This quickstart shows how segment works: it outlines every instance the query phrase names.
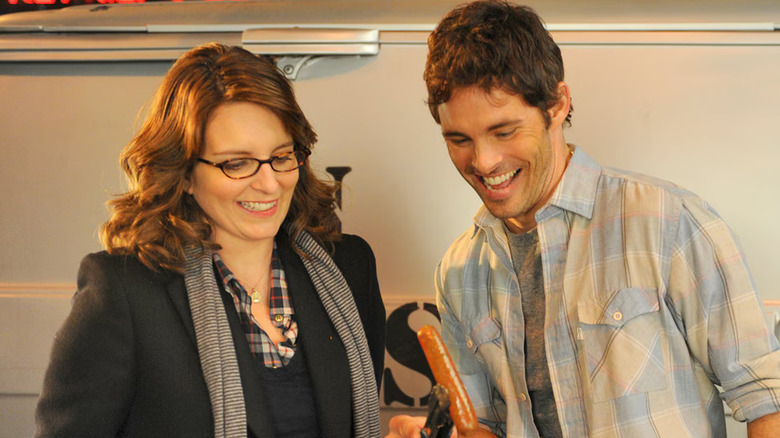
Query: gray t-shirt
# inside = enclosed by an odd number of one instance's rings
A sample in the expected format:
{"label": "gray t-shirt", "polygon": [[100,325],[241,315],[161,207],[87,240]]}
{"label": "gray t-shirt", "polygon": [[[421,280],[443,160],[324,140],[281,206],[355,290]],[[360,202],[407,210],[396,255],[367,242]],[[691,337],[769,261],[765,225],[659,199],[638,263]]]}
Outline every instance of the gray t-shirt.
{"label": "gray t-shirt", "polygon": [[548,438],[562,437],[561,429],[551,383],[545,351],[544,329],[545,319],[545,298],[542,261],[539,250],[537,229],[522,234],[516,234],[506,230],[515,271],[519,281],[525,326],[525,360],[526,382],[529,393],[535,425],[541,437]]}

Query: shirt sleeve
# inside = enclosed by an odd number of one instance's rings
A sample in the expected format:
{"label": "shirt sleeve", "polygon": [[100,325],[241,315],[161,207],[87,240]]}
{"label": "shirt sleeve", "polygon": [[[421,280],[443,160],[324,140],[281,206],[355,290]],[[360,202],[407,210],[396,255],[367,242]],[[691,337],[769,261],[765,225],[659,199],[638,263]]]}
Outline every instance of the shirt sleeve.
{"label": "shirt sleeve", "polygon": [[669,295],[682,325],[691,353],[713,382],[724,390],[720,395],[729,405],[737,421],[749,421],[780,410],[780,348],[777,340],[765,324],[763,310],[742,251],[735,237],[721,218],[702,200],[686,200],[681,211],[679,226],[671,261]]}
{"label": "shirt sleeve", "polygon": [[56,336],[36,413],[36,437],[115,436],[124,422],[132,395],[132,382],[134,358],[132,327],[125,295],[115,276],[93,256],[88,256],[82,263],[78,277],[78,289],[74,298],[72,309]]}
{"label": "shirt sleeve", "polygon": [[446,347],[452,358],[456,369],[478,417],[479,422],[489,427],[493,433],[500,437],[505,436],[505,420],[497,417],[497,409],[494,405],[495,397],[499,397],[497,391],[490,382],[491,380],[483,365],[469,346],[468,337],[448,301],[449,297],[445,279],[446,273],[441,263],[437,267],[435,273],[435,285],[437,305],[441,320],[441,334]]}

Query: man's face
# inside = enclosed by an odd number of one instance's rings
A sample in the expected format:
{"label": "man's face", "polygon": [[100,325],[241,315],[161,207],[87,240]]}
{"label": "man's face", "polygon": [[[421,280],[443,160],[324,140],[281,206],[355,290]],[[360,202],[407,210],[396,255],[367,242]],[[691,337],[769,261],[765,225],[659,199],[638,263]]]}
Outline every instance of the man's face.
{"label": "man's face", "polygon": [[474,189],[492,214],[502,219],[513,229],[512,224],[530,227],[535,225],[534,214],[550,197],[561,174],[554,170],[562,159],[564,164],[568,154],[563,141],[563,152],[554,148],[552,138],[540,110],[527,104],[522,97],[495,88],[489,93],[476,86],[457,88],[449,100],[438,108],[443,136],[446,142],[451,160],[462,176]]}

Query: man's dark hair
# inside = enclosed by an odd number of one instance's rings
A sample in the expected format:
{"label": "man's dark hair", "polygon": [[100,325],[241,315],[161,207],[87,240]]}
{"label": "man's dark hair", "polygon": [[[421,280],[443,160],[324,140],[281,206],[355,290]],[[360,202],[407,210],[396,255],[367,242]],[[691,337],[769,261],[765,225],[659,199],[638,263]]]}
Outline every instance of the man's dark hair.
{"label": "man's dark hair", "polygon": [[[556,86],[564,79],[564,68],[560,50],[546,29],[540,17],[530,7],[515,5],[502,1],[477,1],[457,7],[446,15],[428,38],[429,53],[424,74],[429,96],[427,102],[433,118],[440,124],[438,107],[449,100],[453,91],[457,88],[476,85],[488,92],[495,88],[520,96],[530,105],[539,108],[548,127],[550,123],[548,109],[553,106],[559,97]],[[570,125],[571,108],[565,122]]]}

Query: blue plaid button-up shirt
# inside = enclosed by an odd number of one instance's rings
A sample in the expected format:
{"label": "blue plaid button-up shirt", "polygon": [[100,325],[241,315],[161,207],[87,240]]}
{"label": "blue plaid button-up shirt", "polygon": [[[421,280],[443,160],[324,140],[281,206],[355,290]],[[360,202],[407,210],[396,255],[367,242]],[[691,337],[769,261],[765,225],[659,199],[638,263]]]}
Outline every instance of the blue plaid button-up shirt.
{"label": "blue plaid button-up shirt", "polygon": [[[545,337],[548,365],[562,430],[565,437],[725,437],[724,399],[730,407],[736,420],[748,421],[780,410],[780,345],[767,328],[742,251],[722,219],[702,199],[672,184],[648,177],[600,167],[578,147],[550,201],[536,215],[544,276],[546,303]],[[444,338],[481,421],[502,437],[537,437],[525,383],[524,326],[519,286],[502,222],[482,207],[475,217],[475,225],[453,243],[436,270],[435,282]]]}

